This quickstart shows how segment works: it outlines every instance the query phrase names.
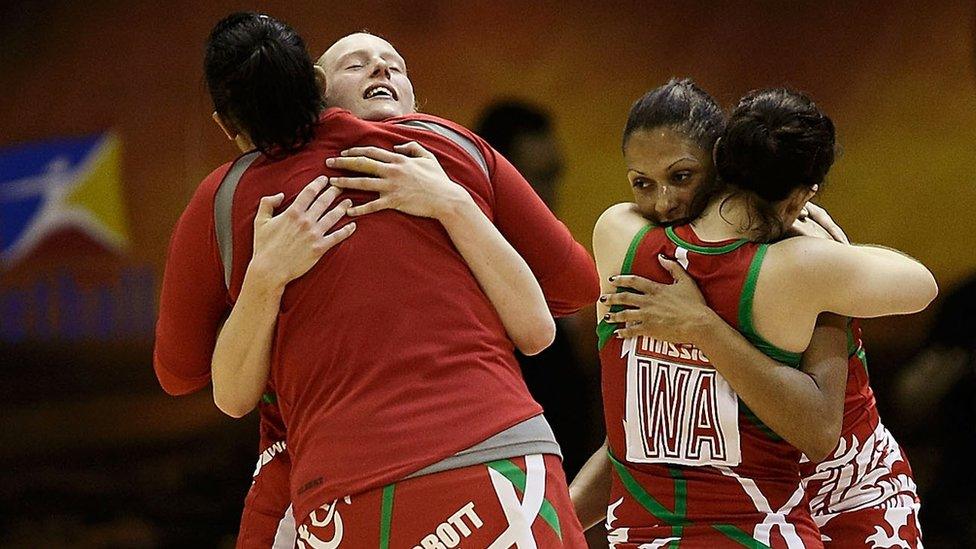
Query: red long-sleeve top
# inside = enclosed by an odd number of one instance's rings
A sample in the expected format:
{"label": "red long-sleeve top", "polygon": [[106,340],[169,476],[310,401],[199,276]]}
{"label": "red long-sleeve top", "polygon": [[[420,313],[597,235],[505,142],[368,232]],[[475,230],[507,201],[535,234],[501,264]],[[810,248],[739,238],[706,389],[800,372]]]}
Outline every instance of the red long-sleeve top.
{"label": "red long-sleeve top", "polygon": [[[289,284],[282,299],[273,346],[270,383],[275,387],[293,462],[291,492],[297,518],[339,497],[385,485],[451,455],[541,412],[524,385],[510,342],[499,317],[442,226],[434,220],[384,210],[358,219],[356,235],[331,250],[304,276]],[[540,283],[553,315],[566,315],[595,300],[600,290],[592,258],[550,211],[511,164],[473,133],[448,121],[420,114],[375,123],[359,120],[346,111],[331,108],[320,117],[312,144],[280,161],[259,156],[244,173],[233,199],[232,216],[234,249],[230,288],[226,288],[214,228],[214,196],[231,164],[216,169],[201,184],[175,228],[166,263],[153,363],[163,389],[178,395],[207,386],[216,334],[239,292],[252,251],[254,218],[260,197],[285,192],[287,205],[316,175],[340,175],[324,166],[324,159],[353,146],[369,145],[387,147],[415,140],[434,153],[451,179],[467,189],[478,205],[525,260]],[[434,132],[397,124],[404,120],[426,120],[448,127],[475,142],[487,165],[487,174],[459,144]],[[376,196],[346,191],[345,196],[360,204]]]}

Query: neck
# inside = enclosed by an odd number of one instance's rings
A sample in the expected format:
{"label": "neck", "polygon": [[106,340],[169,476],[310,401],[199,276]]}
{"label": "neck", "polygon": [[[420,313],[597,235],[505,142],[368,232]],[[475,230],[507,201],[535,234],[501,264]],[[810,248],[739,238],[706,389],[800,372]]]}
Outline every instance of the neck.
{"label": "neck", "polygon": [[759,236],[759,229],[756,225],[757,215],[745,194],[741,193],[726,192],[718,195],[710,202],[702,214],[696,219],[691,224],[699,238],[708,241],[718,241],[732,239],[741,239],[756,240]]}

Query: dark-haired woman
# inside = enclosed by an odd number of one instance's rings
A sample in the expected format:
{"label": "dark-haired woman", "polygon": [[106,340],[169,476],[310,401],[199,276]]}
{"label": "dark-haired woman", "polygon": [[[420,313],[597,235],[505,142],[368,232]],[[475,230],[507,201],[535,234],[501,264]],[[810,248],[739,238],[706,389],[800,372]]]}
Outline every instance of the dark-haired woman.
{"label": "dark-haired woman", "polygon": [[[294,30],[266,16],[242,13],[217,25],[208,44],[207,74],[218,120],[243,150],[258,148],[215,172],[201,186],[179,224],[170,250],[158,331],[156,372],[198,387],[209,377],[197,367],[213,351],[214,400],[231,415],[244,415],[257,404],[269,378],[288,431],[292,495],[301,546],[405,546],[466,543],[478,546],[522,544],[541,547],[582,546],[582,534],[570,507],[554,439],[518,374],[512,343],[530,352],[544,346],[552,321],[547,305],[558,313],[579,309],[597,289],[591,260],[504,159],[463,128],[435,117],[412,115],[369,123],[337,109],[321,111],[312,64]],[[337,209],[328,210],[336,194],[319,175],[346,175],[322,163],[354,145],[371,144],[376,178],[343,183],[352,188],[379,186],[380,195],[351,191]],[[354,91],[362,101],[385,101],[395,96],[390,59],[355,61],[373,81]],[[350,225],[335,215],[349,209],[378,212],[357,220],[355,236],[332,248]],[[301,241],[285,253],[261,241],[287,230]],[[178,342],[193,347],[190,368],[170,354]],[[544,280],[550,272],[578,283],[570,290],[556,277],[537,283],[532,272]],[[513,242],[526,244],[524,261],[498,231]],[[230,312],[214,351],[213,342],[222,317]],[[404,176],[407,163],[415,168],[414,178]]]}
{"label": "dark-haired woman", "polygon": [[[785,90],[769,90],[748,95],[737,105],[715,150],[716,169],[726,186],[712,194],[703,212],[688,225],[655,229],[641,213],[641,192],[647,177],[639,168],[630,174],[638,204],[614,206],[601,217],[593,234],[597,263],[608,291],[621,287],[654,292],[654,286],[641,284],[631,274],[687,287],[693,279],[701,286],[702,299],[724,323],[702,315],[694,328],[672,330],[664,323],[625,326],[614,338],[614,327],[648,318],[639,310],[643,297],[627,292],[604,295],[601,335],[608,445],[615,474],[607,520],[615,547],[663,546],[672,541],[694,546],[821,547],[822,539],[807,504],[799,470],[800,450],[821,458],[833,449],[841,425],[846,369],[834,361],[794,370],[811,339],[818,316],[825,311],[858,318],[921,311],[938,292],[931,274],[917,262],[894,251],[801,237],[766,244],[783,236],[821,184],[833,161],[834,131],[831,121],[807,97]],[[624,146],[627,159],[687,141],[670,126],[627,130]],[[729,336],[720,327],[738,329],[755,347],[784,365],[773,369],[764,361],[737,362],[742,350],[728,346]],[[696,164],[703,172],[712,169],[708,152],[689,150],[678,161]],[[821,424],[813,432],[800,427]]]}

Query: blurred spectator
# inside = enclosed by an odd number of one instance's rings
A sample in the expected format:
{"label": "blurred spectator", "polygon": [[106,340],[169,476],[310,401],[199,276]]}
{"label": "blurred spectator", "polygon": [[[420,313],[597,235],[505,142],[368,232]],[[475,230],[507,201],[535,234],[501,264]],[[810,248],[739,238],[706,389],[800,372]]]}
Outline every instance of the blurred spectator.
{"label": "blurred spectator", "polygon": [[[519,356],[524,376],[532,394],[543,407],[564,454],[564,468],[570,480],[603,439],[602,408],[595,331],[595,312],[591,307],[571,317],[557,320],[557,333],[554,343],[544,352],[532,357]],[[513,163],[551,209],[555,209],[560,177],[564,170],[564,157],[554,133],[549,114],[541,108],[515,100],[506,100],[491,104],[483,112],[474,130]]]}
{"label": "blurred spectator", "polygon": [[976,500],[972,497],[976,486],[976,475],[971,460],[976,450],[976,324],[976,277],[971,277],[944,298],[925,346],[900,373],[896,383],[896,399],[901,422],[910,434],[906,439],[919,484],[922,501],[921,519],[927,547],[976,547]]}

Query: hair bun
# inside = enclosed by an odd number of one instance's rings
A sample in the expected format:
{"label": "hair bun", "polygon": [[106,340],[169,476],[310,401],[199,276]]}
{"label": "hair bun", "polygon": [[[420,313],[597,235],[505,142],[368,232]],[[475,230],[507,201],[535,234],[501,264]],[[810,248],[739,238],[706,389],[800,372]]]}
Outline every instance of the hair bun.
{"label": "hair bun", "polygon": [[835,133],[832,121],[805,95],[786,89],[772,89],[753,92],[742,99],[731,114],[722,139],[716,147],[716,163],[719,174],[724,181],[742,189],[751,191],[761,198],[775,203],[786,198],[796,189],[821,184],[834,160]]}

